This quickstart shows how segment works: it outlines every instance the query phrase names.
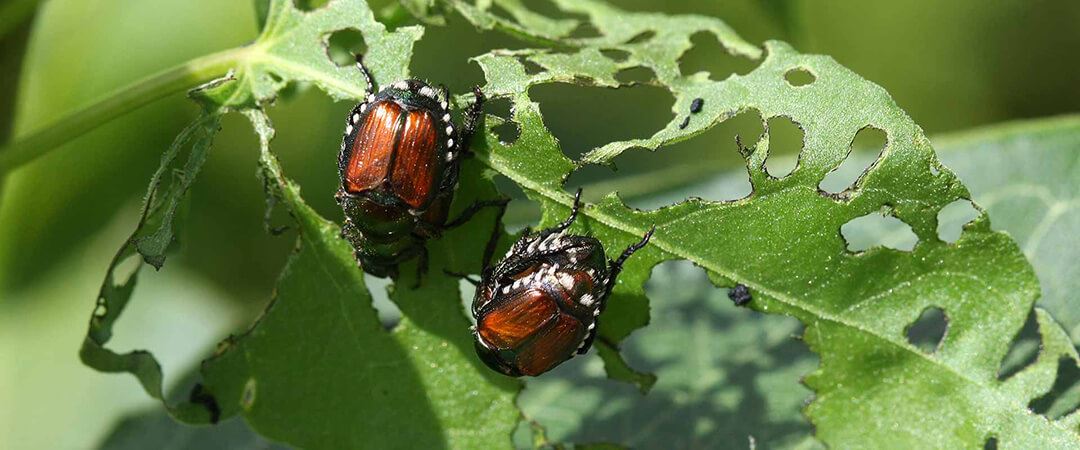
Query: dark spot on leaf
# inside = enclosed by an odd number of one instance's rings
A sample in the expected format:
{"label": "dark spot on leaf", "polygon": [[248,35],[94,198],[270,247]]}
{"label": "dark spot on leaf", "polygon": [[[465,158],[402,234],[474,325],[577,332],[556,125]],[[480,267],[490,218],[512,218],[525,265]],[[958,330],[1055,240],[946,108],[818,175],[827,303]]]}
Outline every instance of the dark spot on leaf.
{"label": "dark spot on leaf", "polygon": [[894,217],[875,212],[851,220],[841,226],[841,234],[846,241],[848,250],[854,252],[860,252],[876,246],[891,248],[906,251],[911,251],[919,240],[909,225]]}
{"label": "dark spot on leaf", "polygon": [[939,238],[943,241],[950,243],[955,243],[961,235],[963,226],[978,217],[979,213],[968,199],[961,199],[952,202],[941,209],[938,214],[938,225],[937,230]]}
{"label": "dark spot on leaf", "polygon": [[616,49],[602,49],[601,52],[603,55],[616,62],[623,62],[627,60],[630,55],[630,53],[624,50]]}
{"label": "dark spot on leaf", "polygon": [[680,123],[679,128],[681,129],[685,129],[688,125],[690,120],[690,116],[689,115],[684,118],[684,120]]}
{"label": "dark spot on leaf", "polygon": [[1041,340],[1038,329],[1038,323],[1035,315],[1032,311],[1028,316],[1022,327],[1012,341],[1009,349],[1002,361],[998,374],[998,380],[1006,380],[1034,362],[1038,356]]}
{"label": "dark spot on leaf", "polygon": [[997,450],[998,446],[998,441],[996,437],[990,436],[992,437],[988,437],[983,446],[984,450]]}
{"label": "dark spot on leaf", "polygon": [[690,107],[690,112],[695,114],[700,112],[702,110],[704,103],[704,98],[696,98],[692,100]]}
{"label": "dark spot on leaf", "polygon": [[[880,158],[887,144],[887,134],[882,130],[872,126],[866,126],[858,131],[850,144],[846,158],[834,169],[827,174],[819,185],[820,190],[835,194],[853,187],[857,180],[872,166],[874,161]],[[875,160],[869,160],[868,154],[875,150],[878,156]]]}
{"label": "dark spot on leaf", "polygon": [[752,300],[752,296],[748,288],[742,284],[736,284],[733,288],[729,290],[728,295],[729,299],[731,299],[736,306],[743,306],[749,304]]}
{"label": "dark spot on leaf", "polygon": [[691,35],[691,48],[684,53],[678,60],[680,73],[687,76],[700,72],[707,72],[709,80],[720,81],[727,78],[733,74],[746,74],[753,70],[759,63],[748,58],[731,55],[720,43],[714,33],[703,31]]}
{"label": "dark spot on leaf", "polygon": [[211,424],[215,424],[220,420],[221,410],[219,405],[211,393],[207,391],[201,383],[197,383],[193,387],[189,395],[189,401],[193,403],[203,405],[209,413],[209,421]]}
{"label": "dark spot on leaf", "polygon": [[790,174],[796,168],[798,153],[803,149],[803,130],[794,122],[785,116],[779,116],[768,119],[769,153],[765,163],[766,170],[771,177],[782,178]]}
{"label": "dark spot on leaf", "polygon": [[655,31],[647,30],[643,32],[636,35],[627,41],[626,44],[638,44],[646,41],[652,39],[656,35]]}
{"label": "dark spot on leaf", "polygon": [[786,72],[784,77],[787,82],[794,87],[804,86],[813,83],[817,78],[809,71],[803,68],[795,68]]}
{"label": "dark spot on leaf", "polygon": [[940,308],[935,306],[925,309],[917,320],[907,327],[907,338],[910,343],[921,350],[927,353],[932,353],[936,352],[945,336],[948,328],[948,320],[944,311]]}
{"label": "dark spot on leaf", "polygon": [[353,67],[355,63],[355,55],[364,55],[367,51],[367,47],[360,31],[354,28],[346,28],[348,29],[339,30],[331,34],[328,40],[328,55],[333,62],[340,67]]}

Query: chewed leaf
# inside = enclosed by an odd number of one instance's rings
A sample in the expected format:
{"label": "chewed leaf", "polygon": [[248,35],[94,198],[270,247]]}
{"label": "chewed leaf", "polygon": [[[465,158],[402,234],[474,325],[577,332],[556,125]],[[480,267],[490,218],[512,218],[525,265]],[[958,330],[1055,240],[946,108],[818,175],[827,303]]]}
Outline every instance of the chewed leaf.
{"label": "chewed leaf", "polygon": [[[207,157],[207,153],[218,130],[220,115],[207,113],[200,117],[183,131],[164,154],[160,166],[151,179],[145,199],[141,217],[135,231],[113,258],[98,296],[95,309],[91,317],[87,335],[80,350],[80,357],[84,364],[103,372],[130,372],[138,379],[146,392],[155,398],[164,401],[162,383],[163,375],[160,365],[148,351],[135,351],[124,354],[116,353],[105,347],[112,337],[112,328],[131,298],[143,261],[158,268],[164,263],[166,251],[173,242],[174,217]],[[181,421],[216,421],[218,413],[216,406],[188,402],[170,407],[170,412]],[[143,259],[123,282],[120,266],[130,258],[137,255]],[[179,167],[175,164],[182,152],[187,155],[185,163]],[[169,174],[174,175],[170,183],[163,186]]]}
{"label": "chewed leaf", "polygon": [[403,27],[391,32],[381,23],[375,20],[374,14],[362,0],[333,0],[324,6],[312,11],[303,11],[296,8],[291,0],[272,0],[268,6],[265,26],[256,41],[247,47],[232,81],[202,93],[203,101],[214,105],[235,108],[250,108],[271,102],[279,91],[291,82],[311,82],[335,99],[354,99],[363,97],[367,87],[363,78],[352,64],[342,67],[334,64],[327,54],[327,41],[333,32],[345,29],[358,29],[367,45],[366,62],[377,83],[392,82],[406,77],[414,43],[422,36],[423,29],[415,26]]}
{"label": "chewed leaf", "polygon": [[[394,296],[405,316],[393,332],[386,332],[379,319],[349,245],[339,237],[339,227],[315,213],[299,196],[299,188],[286,178],[268,146],[274,131],[261,111],[246,112],[260,136],[262,175],[299,225],[299,244],[279,279],[272,302],[250,330],[227,341],[215,356],[203,363],[204,385],[221,406],[223,418],[240,412],[259,434],[304,448],[441,448],[485,448],[507,446],[518,415],[512,400],[519,386],[514,381],[494,378],[473,354],[466,318],[462,315],[455,279],[440,275],[419,289],[397,289]],[[401,434],[386,430],[411,430]]]}
{"label": "chewed leaf", "polygon": [[[978,446],[991,436],[1003,443],[1026,439],[1033,431],[1047,442],[1077,442],[1076,430],[1048,422],[1026,408],[1033,392],[1048,389],[1046,379],[1057,367],[1040,367],[1030,392],[1002,391],[996,384],[997,369],[1038,294],[1037,281],[1013,240],[991,230],[985,212],[968,225],[953,245],[937,236],[937,213],[955,201],[971,197],[955,175],[941,167],[921,130],[899,109],[885,91],[823,56],[801,55],[781,42],[768,42],[766,58],[756,70],[717,82],[677,73],[678,47],[650,55],[648,62],[662,85],[677,93],[676,111],[689,110],[693,98],[704,98],[704,107],[685,128],[671,123],[651,139],[611,144],[586,156],[585,162],[605,163],[632,146],[652,148],[697,134],[743,110],[756,110],[764,120],[782,116],[796,123],[804,133],[803,148],[793,172],[779,179],[765,171],[770,141],[768,132],[757,142],[742,147],[754,193],[733,203],[692,200],[653,211],[633,211],[614,194],[585,209],[577,229],[600,238],[608,249],[623,248],[655,223],[657,231],[648,247],[631,258],[601,322],[600,338],[615,343],[647,321],[647,307],[637,294],[651,267],[666,259],[687,259],[704,268],[719,286],[746,285],[754,310],[792,315],[807,325],[806,339],[823,364],[806,382],[818,393],[808,412],[825,444],[844,446],[901,433],[907,447],[939,442],[944,432],[953,446]],[[563,155],[528,96],[529,87],[546,82],[608,83],[612,68],[623,64],[593,51],[586,64],[541,59],[547,52],[496,52],[477,58],[489,81],[488,90],[511,99],[522,137],[509,146],[489,137],[479,157],[525,189],[528,196],[542,204],[546,223],[564,215],[571,199],[561,184],[576,166]],[[858,253],[848,250],[839,230],[846,222],[880,211],[906,224],[919,242],[907,251],[874,247]],[[856,133],[869,126],[886,134],[886,146],[879,158],[846,192],[834,196],[818,189],[823,177],[843,162]],[[933,356],[908,343],[905,331],[928,307],[942,310],[949,326]],[[631,53],[644,52],[659,34],[620,49]],[[814,75],[809,82],[792,83],[787,75],[794,69]],[[546,69],[532,77],[526,74],[522,57]],[[931,423],[920,419],[930,410],[948,418]],[[1044,336],[1054,336],[1055,324],[1046,318]],[[867,417],[879,418],[880,428],[867,425]],[[993,421],[982,416],[990,407],[996,413]]]}
{"label": "chewed leaf", "polygon": [[[565,38],[579,26],[579,21],[572,19],[553,19],[537,13],[526,7],[521,0],[496,0],[489,2],[472,2],[460,0],[445,0],[444,3],[455,10],[476,27],[485,30],[497,29],[522,39],[529,40],[540,44],[553,43],[566,43]],[[410,0],[407,4],[410,10],[422,10],[414,4],[421,2]],[[496,7],[508,13],[509,17],[497,14],[492,7]],[[428,9],[422,9],[425,13]]]}

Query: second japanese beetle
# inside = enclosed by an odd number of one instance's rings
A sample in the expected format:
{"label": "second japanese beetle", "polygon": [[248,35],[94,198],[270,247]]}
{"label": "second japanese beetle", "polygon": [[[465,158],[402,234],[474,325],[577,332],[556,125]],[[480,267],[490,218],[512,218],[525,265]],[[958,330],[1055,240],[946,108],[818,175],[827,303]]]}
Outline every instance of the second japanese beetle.
{"label": "second japanese beetle", "polygon": [[565,233],[576,218],[580,204],[579,190],[570,216],[558,225],[534,234],[527,232],[511,248],[504,259],[494,266],[486,269],[478,285],[472,307],[476,322],[474,330],[475,347],[480,359],[493,369],[508,376],[538,376],[577,354],[586,353],[597,332],[598,320],[624,263],[633,253],[646,245],[654,230],[647,232],[641,241],[630,246],[614,261],[608,260],[601,242],[593,237]]}

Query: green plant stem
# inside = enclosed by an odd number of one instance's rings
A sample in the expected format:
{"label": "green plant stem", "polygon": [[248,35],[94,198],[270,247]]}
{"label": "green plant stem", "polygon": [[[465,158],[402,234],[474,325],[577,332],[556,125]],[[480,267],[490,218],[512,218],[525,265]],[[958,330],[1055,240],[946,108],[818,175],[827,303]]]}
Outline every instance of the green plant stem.
{"label": "green plant stem", "polygon": [[46,126],[24,137],[14,139],[11,143],[0,148],[0,176],[28,163],[67,142],[110,121],[159,99],[221,76],[231,68],[236,67],[246,55],[248,47],[241,47],[200,57],[135,82],[119,89],[90,104],[76,110]]}
{"label": "green plant stem", "polygon": [[0,39],[4,38],[12,31],[31,18],[41,0],[7,0],[5,4],[0,4]]}

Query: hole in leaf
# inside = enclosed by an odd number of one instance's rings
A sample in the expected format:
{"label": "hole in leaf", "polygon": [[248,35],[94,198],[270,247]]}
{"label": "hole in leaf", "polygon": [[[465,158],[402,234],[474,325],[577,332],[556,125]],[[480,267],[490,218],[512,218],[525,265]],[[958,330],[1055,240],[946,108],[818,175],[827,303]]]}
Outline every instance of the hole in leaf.
{"label": "hole in leaf", "polygon": [[567,157],[577,160],[584,153],[594,148],[614,141],[648,137],[664,126],[670,118],[670,110],[674,100],[670,93],[664,89],[645,85],[638,85],[626,88],[613,89],[562,84],[545,84],[532,87],[533,99],[539,102],[546,125],[558,139]]}
{"label": "hole in leaf", "polygon": [[636,35],[627,41],[626,44],[637,44],[642,43],[651,39],[656,35],[655,31],[651,30],[647,30],[643,32]]}
{"label": "hole in leaf", "polygon": [[797,163],[797,156],[803,146],[803,131],[795,122],[784,116],[778,116],[768,119],[769,153],[765,163],[767,173],[776,178],[783,178],[793,171]]}
{"label": "hole in leaf", "polygon": [[483,106],[484,112],[488,114],[497,116],[501,118],[509,120],[512,115],[512,101],[508,98],[494,98],[486,101]]}
{"label": "hole in leaf", "polygon": [[[514,232],[526,226],[531,226],[535,227],[541,216],[541,212],[539,204],[528,199],[525,193],[519,185],[505,176],[497,175],[493,180],[499,192],[511,198],[512,199],[504,216],[503,222],[506,224],[508,230]],[[497,260],[501,255],[497,254],[495,256]]]}
{"label": "hole in leaf", "polygon": [[816,77],[806,69],[802,68],[795,68],[786,72],[784,78],[792,87],[798,87],[807,85],[815,81]]}
{"label": "hole in leaf", "polygon": [[1068,357],[1061,357],[1058,362],[1055,381],[1051,390],[1044,395],[1035,399],[1028,406],[1034,413],[1044,415],[1052,419],[1056,419],[1072,413],[1080,406],[1080,368],[1075,361]]}
{"label": "hole in leaf", "polygon": [[570,38],[577,39],[585,39],[601,37],[602,35],[600,31],[589,21],[581,21],[578,25],[570,34]]}
{"label": "hole in leaf", "polygon": [[389,278],[378,278],[365,273],[365,282],[372,297],[372,306],[376,309],[380,321],[387,330],[393,329],[400,322],[402,314],[400,310],[394,302],[390,300],[387,288],[392,282]]}
{"label": "hole in leaf", "polygon": [[920,316],[917,320],[908,326],[906,334],[909,342],[916,347],[925,352],[932,354],[938,349],[947,331],[948,325],[948,320],[944,311],[938,307],[928,307]]}
{"label": "hole in leaf", "polygon": [[938,214],[938,226],[937,231],[940,239],[949,243],[955,243],[961,235],[963,226],[978,217],[979,213],[968,199],[959,199],[947,205],[940,210]]}
{"label": "hole in leaf", "polygon": [[838,167],[828,173],[819,185],[820,190],[835,194],[852,187],[857,180],[873,163],[877,159],[871,160],[869,155],[875,151],[879,159],[887,144],[886,133],[882,130],[870,125],[859,130],[852,141],[848,155]]}
{"label": "hole in leaf", "polygon": [[544,72],[545,70],[541,65],[526,58],[522,58],[521,61],[525,69],[526,74],[531,75],[535,75]]}
{"label": "hole in leaf", "polygon": [[690,75],[703,71],[707,72],[711,80],[720,81],[734,74],[742,75],[748,73],[754,69],[758,63],[748,58],[733,56],[721,45],[715,34],[703,30],[691,36],[692,47],[679,58],[680,72],[684,75]]}
{"label": "hole in leaf", "polygon": [[931,162],[930,167],[930,171],[931,175],[935,176],[935,177],[939,175],[940,172],[939,163],[935,162]]}
{"label": "hole in leaf", "polygon": [[1034,362],[1037,358],[1041,341],[1038,329],[1038,323],[1033,311],[1028,316],[1024,324],[1012,341],[1009,349],[1002,361],[998,374],[998,380],[1006,380]]}
{"label": "hole in leaf", "polygon": [[905,251],[911,251],[914,247],[918,240],[910,226],[897,218],[879,213],[871,213],[848,221],[841,228],[841,233],[847,244],[848,251],[860,252],[876,246],[885,247]]}
{"label": "hole in leaf", "polygon": [[[735,143],[736,136],[740,136],[745,145],[754,145],[764,132],[760,115],[754,110],[748,110],[713,126],[699,136],[661,148],[661,154],[642,151],[628,151],[616,158],[615,163],[620,169],[617,175],[608,170],[605,174],[607,181],[601,190],[618,190],[628,206],[641,209],[653,209],[685,200],[687,192],[692,192],[695,196],[716,201],[733,200],[746,197],[753,191],[746,170],[731,170],[746,165]],[[598,174],[585,171],[595,166],[586,166],[580,178],[576,171],[571,181],[579,181]],[[662,158],[663,164],[660,168],[657,161]],[[583,183],[587,192],[589,183]]]}
{"label": "hole in leaf", "polygon": [[650,68],[640,66],[624,69],[623,69],[616,73],[615,78],[617,81],[623,84],[639,84],[649,82],[656,78],[654,73]]}
{"label": "hole in leaf", "polygon": [[617,49],[602,49],[601,52],[603,55],[616,62],[623,62],[627,60],[630,55],[630,53],[626,51]]}
{"label": "hole in leaf", "polygon": [[484,108],[487,113],[504,119],[503,123],[491,129],[496,135],[500,142],[506,144],[513,144],[520,135],[520,130],[519,125],[512,120],[511,103],[509,99],[501,98],[491,100],[486,103]]}
{"label": "hole in leaf", "polygon": [[991,436],[987,438],[987,439],[983,446],[984,450],[997,450],[998,446],[998,441],[996,437]]}
{"label": "hole in leaf", "polygon": [[367,50],[363,37],[360,31],[352,28],[348,28],[332,33],[328,40],[328,55],[333,62],[340,67],[352,67],[355,63],[355,55],[360,54],[365,54]]}
{"label": "hole in leaf", "polygon": [[500,142],[507,145],[513,144],[520,135],[520,129],[517,123],[508,120],[503,123],[493,128],[492,130],[496,135]]}
{"label": "hole in leaf", "polygon": [[295,7],[303,11],[313,11],[318,9],[328,4],[330,0],[293,0]]}

